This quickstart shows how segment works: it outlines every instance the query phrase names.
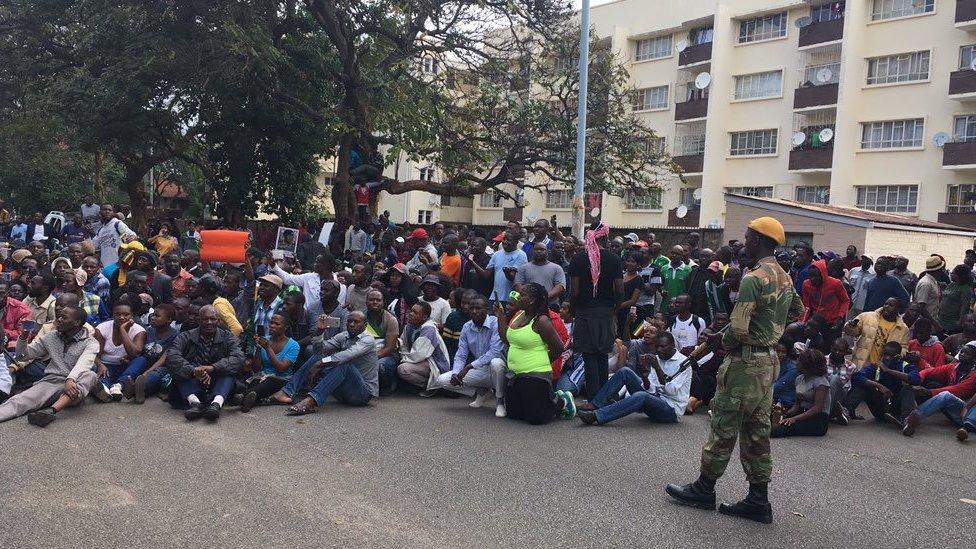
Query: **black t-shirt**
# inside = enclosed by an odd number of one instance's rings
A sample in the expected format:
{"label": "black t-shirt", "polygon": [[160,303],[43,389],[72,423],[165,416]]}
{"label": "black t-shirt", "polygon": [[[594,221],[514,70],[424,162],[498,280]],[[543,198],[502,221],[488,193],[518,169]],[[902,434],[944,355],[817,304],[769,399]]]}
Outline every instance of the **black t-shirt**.
{"label": "black t-shirt", "polygon": [[569,271],[570,277],[579,277],[579,295],[574,305],[577,309],[596,308],[611,308],[615,306],[615,302],[613,286],[614,280],[621,279],[623,275],[621,259],[605,249],[600,249],[600,275],[598,280],[596,297],[594,296],[589,257],[585,251],[578,253],[570,262]]}

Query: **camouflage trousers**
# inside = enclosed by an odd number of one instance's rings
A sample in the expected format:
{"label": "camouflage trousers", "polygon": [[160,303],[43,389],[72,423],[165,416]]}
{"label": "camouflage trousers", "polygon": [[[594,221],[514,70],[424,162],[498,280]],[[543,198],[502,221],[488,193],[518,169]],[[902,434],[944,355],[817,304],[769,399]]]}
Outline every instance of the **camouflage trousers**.
{"label": "camouflage trousers", "polygon": [[770,412],[772,400],[772,384],[778,375],[779,365],[775,354],[771,349],[767,352],[755,351],[746,347],[727,356],[717,374],[718,387],[711,404],[712,417],[709,437],[702,451],[701,472],[710,479],[717,479],[723,476],[738,437],[742,466],[750,483],[769,483],[772,466],[770,452]]}

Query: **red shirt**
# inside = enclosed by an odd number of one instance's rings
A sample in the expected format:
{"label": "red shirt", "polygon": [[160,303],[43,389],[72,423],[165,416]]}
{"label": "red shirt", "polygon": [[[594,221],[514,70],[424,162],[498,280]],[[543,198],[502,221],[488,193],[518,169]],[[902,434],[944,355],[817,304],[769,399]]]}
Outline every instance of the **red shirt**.
{"label": "red shirt", "polygon": [[971,370],[962,376],[958,370],[958,364],[951,364],[927,369],[919,373],[922,382],[933,381],[940,383],[943,386],[933,389],[929,389],[933,397],[943,392],[949,392],[961,399],[965,401],[972,397],[976,392],[976,369]]}
{"label": "red shirt", "polygon": [[[548,316],[557,334],[565,346],[569,343],[570,336],[565,324],[557,312],[549,308]],[[561,353],[559,357],[552,363],[553,380],[556,380],[560,377],[566,353]]]}
{"label": "red shirt", "polygon": [[804,305],[808,310],[807,319],[814,314],[821,314],[829,324],[833,324],[838,320],[845,318],[850,306],[850,299],[842,282],[828,275],[826,271],[826,262],[818,259],[812,266],[820,271],[823,282],[818,288],[808,279],[804,280],[802,287],[802,300]]}
{"label": "red shirt", "polygon": [[926,364],[919,363],[919,369],[921,370],[933,367],[939,367],[945,365],[945,353],[943,345],[939,342],[934,343],[933,345],[925,346],[920,343],[917,340],[913,339],[909,342],[908,351],[918,353],[921,358]]}
{"label": "red shirt", "polygon": [[370,190],[368,186],[364,185],[356,185],[354,188],[355,197],[357,205],[369,205],[370,194]]}

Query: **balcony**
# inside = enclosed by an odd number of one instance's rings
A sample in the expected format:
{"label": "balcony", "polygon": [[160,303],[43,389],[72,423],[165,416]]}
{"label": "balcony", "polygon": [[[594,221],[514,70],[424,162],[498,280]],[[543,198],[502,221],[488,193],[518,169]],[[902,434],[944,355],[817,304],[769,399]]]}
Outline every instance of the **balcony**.
{"label": "balcony", "polygon": [[689,208],[686,215],[682,218],[679,218],[676,214],[676,209],[669,210],[668,215],[668,227],[699,227],[700,219],[700,208],[696,207],[694,208]]}
{"label": "balcony", "polygon": [[838,41],[843,38],[844,18],[827,21],[815,22],[806,27],[800,29],[799,34],[799,40],[798,44],[800,48],[804,48],[820,44]]}
{"label": "balcony", "polygon": [[943,212],[938,214],[937,222],[973,229],[976,229],[976,212],[967,212],[951,213]]}
{"label": "balcony", "polygon": [[704,118],[707,116],[708,102],[707,98],[697,99],[680,103],[676,103],[675,108],[675,121],[684,121]]}
{"label": "balcony", "polygon": [[961,170],[976,170],[976,141],[971,141],[967,142],[954,142],[946,143],[943,148],[943,160],[942,165],[944,169]]}
{"label": "balcony", "polygon": [[950,73],[949,92],[950,98],[961,100],[976,100],[976,71],[969,69],[964,69]]}
{"label": "balcony", "polygon": [[794,150],[790,152],[789,163],[789,171],[810,173],[830,171],[832,167],[833,147],[823,147],[825,148],[805,149]]}
{"label": "balcony", "polygon": [[976,31],[976,0],[956,0],[955,27],[962,30],[969,31]]}
{"label": "balcony", "polygon": [[797,88],[794,93],[794,110],[806,109],[814,107],[821,107],[837,105],[839,84],[834,83],[817,86],[810,86]]}
{"label": "balcony", "polygon": [[677,156],[673,156],[672,158],[675,164],[680,167],[684,174],[699,174],[703,172],[704,152],[701,153]]}
{"label": "balcony", "polygon": [[712,53],[712,42],[690,45],[683,51],[679,53],[678,60],[678,66],[684,66],[702,63],[710,61]]}

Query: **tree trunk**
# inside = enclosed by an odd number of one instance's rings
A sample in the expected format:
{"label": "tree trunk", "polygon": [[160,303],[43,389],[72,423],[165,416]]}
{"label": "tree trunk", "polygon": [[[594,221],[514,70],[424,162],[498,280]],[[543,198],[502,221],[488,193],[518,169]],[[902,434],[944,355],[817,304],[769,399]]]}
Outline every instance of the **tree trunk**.
{"label": "tree trunk", "polygon": [[104,200],[104,169],[105,153],[100,149],[96,149],[94,156],[94,163],[93,186],[92,192],[97,202],[100,203]]}
{"label": "tree trunk", "polygon": [[337,155],[337,165],[333,180],[333,186],[331,194],[334,212],[337,221],[351,222],[355,214],[355,198],[352,191],[349,174],[350,156],[352,144],[352,134],[347,133],[341,137]]}
{"label": "tree trunk", "polygon": [[148,226],[147,212],[148,202],[148,198],[144,188],[144,179],[149,170],[139,165],[134,166],[126,166],[124,178],[122,182],[122,188],[129,197],[132,216],[132,220],[133,230],[140,234],[145,234]]}

